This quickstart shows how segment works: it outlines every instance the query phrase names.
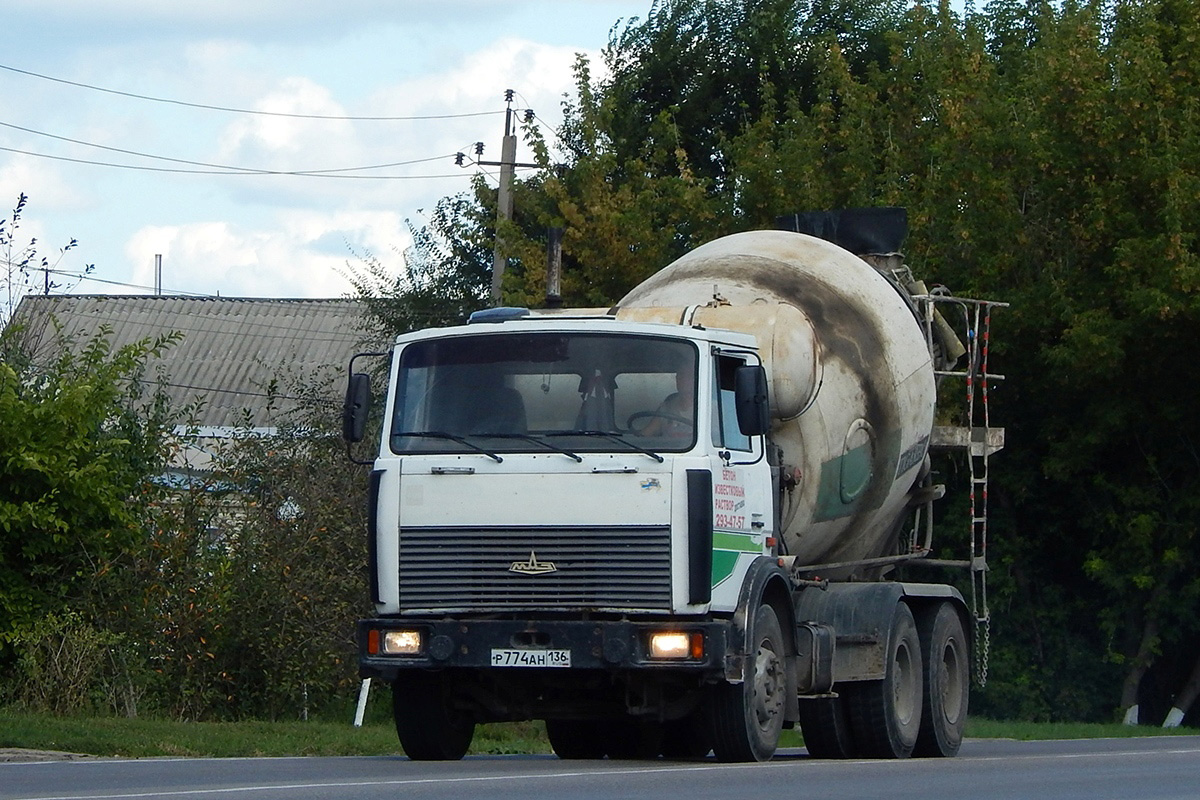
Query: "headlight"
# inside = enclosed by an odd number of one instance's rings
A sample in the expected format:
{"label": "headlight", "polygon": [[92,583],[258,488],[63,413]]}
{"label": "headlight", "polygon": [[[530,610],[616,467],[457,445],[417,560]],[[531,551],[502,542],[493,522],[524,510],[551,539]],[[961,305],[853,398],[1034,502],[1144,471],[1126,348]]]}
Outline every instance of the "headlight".
{"label": "headlight", "polygon": [[651,634],[649,642],[650,646],[650,657],[657,659],[699,659],[703,657],[703,633],[671,632],[660,632]]}
{"label": "headlight", "polygon": [[421,632],[416,630],[393,630],[383,632],[382,643],[382,653],[386,655],[417,655],[421,653],[422,647],[422,639]]}

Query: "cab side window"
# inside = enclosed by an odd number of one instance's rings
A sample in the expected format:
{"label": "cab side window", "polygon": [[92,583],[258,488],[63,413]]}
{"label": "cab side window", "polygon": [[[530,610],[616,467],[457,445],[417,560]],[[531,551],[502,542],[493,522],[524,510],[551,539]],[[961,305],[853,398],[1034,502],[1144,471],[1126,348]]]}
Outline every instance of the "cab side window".
{"label": "cab side window", "polygon": [[737,368],[746,364],[744,359],[720,354],[716,359],[714,394],[713,444],[734,451],[750,452],[753,448],[751,438],[741,433],[737,420],[735,404],[735,374]]}

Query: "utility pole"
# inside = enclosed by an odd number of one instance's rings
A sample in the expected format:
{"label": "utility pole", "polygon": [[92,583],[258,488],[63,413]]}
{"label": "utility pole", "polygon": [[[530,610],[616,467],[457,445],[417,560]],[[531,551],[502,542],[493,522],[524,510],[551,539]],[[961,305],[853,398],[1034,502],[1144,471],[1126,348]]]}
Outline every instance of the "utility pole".
{"label": "utility pole", "polygon": [[507,259],[502,253],[502,244],[500,234],[501,223],[512,220],[513,209],[512,186],[515,172],[514,164],[516,153],[516,137],[512,130],[512,90],[506,90],[506,101],[505,132],[502,143],[497,209],[497,231],[495,239],[491,293],[492,304],[496,306],[500,304],[502,276],[507,266]]}
{"label": "utility pole", "polygon": [[[500,231],[502,224],[512,219],[513,213],[513,203],[512,188],[516,166],[535,168],[539,165],[515,162],[517,138],[514,131],[512,106],[514,90],[508,89],[505,93],[506,104],[505,130],[502,142],[501,158],[499,162],[476,160],[477,164],[485,166],[500,166],[500,174],[497,204],[497,217],[491,290],[491,300],[494,307],[500,303],[502,278],[507,265],[507,258],[503,255]],[[482,143],[476,143],[476,154],[482,154]],[[461,153],[457,162],[461,164]]]}

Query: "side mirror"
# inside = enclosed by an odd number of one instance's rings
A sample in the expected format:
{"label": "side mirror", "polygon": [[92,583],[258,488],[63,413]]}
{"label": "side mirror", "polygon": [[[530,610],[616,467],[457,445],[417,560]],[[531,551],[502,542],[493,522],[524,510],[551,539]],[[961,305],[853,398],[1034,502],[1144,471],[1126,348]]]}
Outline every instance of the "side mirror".
{"label": "side mirror", "polygon": [[361,441],[364,437],[371,401],[370,376],[365,373],[352,373],[349,378],[343,409],[342,437],[347,443],[356,443]]}
{"label": "side mirror", "polygon": [[745,365],[737,368],[734,376],[735,406],[739,429],[743,435],[752,436],[767,434],[770,427],[770,417],[766,371],[761,365]]}

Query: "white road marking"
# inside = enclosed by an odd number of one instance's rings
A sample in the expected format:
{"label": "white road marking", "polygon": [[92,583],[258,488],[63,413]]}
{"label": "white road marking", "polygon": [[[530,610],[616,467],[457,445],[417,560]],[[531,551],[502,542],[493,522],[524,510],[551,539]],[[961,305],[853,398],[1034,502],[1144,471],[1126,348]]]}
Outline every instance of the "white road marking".
{"label": "white road marking", "polygon": [[[218,788],[139,792],[111,794],[60,795],[19,798],[15,800],[137,800],[141,798],[193,797],[208,795],[227,795],[269,791],[364,787],[408,786],[439,784],[548,780],[606,775],[642,775],[697,772],[736,769],[764,769],[794,768],[799,760],[790,758],[764,763],[727,764],[723,763],[610,769],[599,766],[595,769],[580,771],[498,775],[300,783],[276,783]],[[1088,753],[1005,755],[972,757],[962,756],[940,761],[942,765],[985,762],[1158,756],[1200,754],[1200,747],[1188,748],[1109,751]],[[805,769],[853,764],[857,766],[898,767],[905,765],[928,768],[932,762],[928,759],[805,760]],[[82,761],[70,762],[72,766],[92,766],[104,763],[132,763],[140,760]],[[200,761],[205,762],[254,759],[196,759],[178,758],[152,761]]]}

